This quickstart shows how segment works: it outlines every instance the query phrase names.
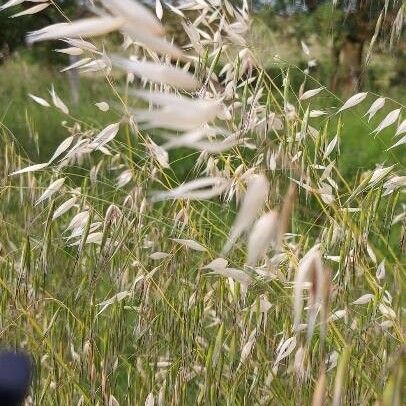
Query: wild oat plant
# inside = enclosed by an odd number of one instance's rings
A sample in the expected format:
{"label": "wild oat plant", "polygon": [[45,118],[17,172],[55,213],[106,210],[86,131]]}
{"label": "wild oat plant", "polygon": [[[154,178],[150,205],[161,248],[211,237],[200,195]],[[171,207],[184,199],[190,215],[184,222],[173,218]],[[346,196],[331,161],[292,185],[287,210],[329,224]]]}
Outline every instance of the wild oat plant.
{"label": "wild oat plant", "polygon": [[[106,101],[95,100],[99,109],[118,118],[101,130],[75,117],[53,88],[47,95],[28,95],[45,109],[59,108],[68,135],[46,163],[30,163],[18,155],[12,135],[2,129],[0,273],[1,343],[25,349],[34,357],[35,373],[27,405],[191,405],[196,404],[325,405],[400,405],[404,381],[405,339],[401,324],[404,277],[403,259],[406,209],[403,199],[406,183],[400,165],[381,162],[348,180],[340,172],[340,139],[350,115],[364,113],[373,130],[363,136],[379,137],[382,130],[393,129],[393,149],[406,143],[405,107],[393,100],[362,92],[342,102],[303,71],[300,92],[294,92],[290,79],[294,67],[282,63],[283,86],[278,86],[257,61],[249,41],[250,20],[246,3],[239,9],[226,0],[191,0],[178,6],[156,2],[156,15],[136,0],[99,0],[89,7],[94,16],[48,26],[27,36],[28,43],[58,39],[66,47],[58,51],[80,57],[69,69],[101,74],[111,95]],[[190,42],[181,47],[167,37],[160,21],[164,13],[173,14]],[[106,34],[120,32],[123,45],[109,52]],[[20,14],[34,14],[56,3],[39,2]],[[380,123],[374,115],[385,106],[389,112]],[[115,72],[126,72],[126,82],[115,81]],[[10,0],[2,8],[22,2]]]}

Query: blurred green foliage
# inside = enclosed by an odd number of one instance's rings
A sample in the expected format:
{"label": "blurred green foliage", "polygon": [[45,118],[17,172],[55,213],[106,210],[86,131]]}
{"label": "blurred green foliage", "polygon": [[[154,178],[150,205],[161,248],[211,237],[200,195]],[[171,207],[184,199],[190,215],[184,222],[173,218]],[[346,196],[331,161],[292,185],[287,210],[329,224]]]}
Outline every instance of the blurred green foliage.
{"label": "blurred green foliage", "polygon": [[[33,6],[33,3],[24,3],[7,9],[0,12],[0,63],[6,59],[9,55],[26,46],[25,37],[28,32],[40,29],[47,25],[56,23],[61,21],[61,9],[66,18],[72,18],[83,13],[84,9],[80,6],[76,0],[58,0],[53,2],[59,9],[52,5],[41,12],[33,15],[22,16],[15,19],[11,17],[18,13]],[[52,64],[61,59],[58,54],[49,52],[54,46],[55,42],[47,42],[30,48],[29,57],[34,61],[40,61]]]}

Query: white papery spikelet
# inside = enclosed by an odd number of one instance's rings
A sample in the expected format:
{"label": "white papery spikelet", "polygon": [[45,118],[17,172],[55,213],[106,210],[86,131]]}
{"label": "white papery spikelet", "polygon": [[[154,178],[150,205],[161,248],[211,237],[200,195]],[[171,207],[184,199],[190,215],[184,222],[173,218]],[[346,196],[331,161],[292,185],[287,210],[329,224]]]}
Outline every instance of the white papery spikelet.
{"label": "white papery spikelet", "polygon": [[254,225],[248,240],[248,246],[247,265],[251,266],[255,266],[256,262],[263,257],[271,244],[276,242],[278,227],[278,216],[276,211],[270,211],[259,218]]}
{"label": "white papery spikelet", "polygon": [[50,184],[43,194],[42,194],[36,202],[35,205],[37,205],[43,201],[49,198],[53,195],[61,188],[64,183],[66,179],[67,178],[60,178],[62,179],[58,179]]}
{"label": "white papery spikelet", "polygon": [[123,26],[125,20],[121,18],[107,17],[91,17],[86,19],[78,20],[74,22],[54,24],[28,34],[27,38],[27,42],[31,44],[35,42],[65,38],[79,38],[92,37],[104,35],[116,30]]}
{"label": "white papery spikelet", "polygon": [[249,228],[255,220],[259,213],[263,208],[268,196],[269,187],[269,183],[265,175],[252,175],[248,182],[248,186],[239,211],[232,227],[229,238],[223,249],[223,255],[228,253],[241,234]]}

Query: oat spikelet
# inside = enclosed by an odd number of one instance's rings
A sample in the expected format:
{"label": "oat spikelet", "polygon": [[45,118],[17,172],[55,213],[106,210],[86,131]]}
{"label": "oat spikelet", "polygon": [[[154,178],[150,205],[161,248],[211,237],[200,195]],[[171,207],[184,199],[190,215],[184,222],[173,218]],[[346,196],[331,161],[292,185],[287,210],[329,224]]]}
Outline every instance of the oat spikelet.
{"label": "oat spikelet", "polygon": [[278,216],[276,211],[270,211],[259,218],[254,225],[248,240],[247,266],[255,266],[257,261],[263,257],[271,244],[275,242],[278,228]]}
{"label": "oat spikelet", "polygon": [[176,88],[187,90],[195,90],[200,86],[199,81],[191,74],[181,69],[168,65],[151,62],[125,59],[114,55],[112,59],[114,65],[147,80],[158,83],[164,83]]}
{"label": "oat spikelet", "polygon": [[330,286],[330,271],[323,267],[322,260],[318,244],[307,252],[300,262],[295,278],[294,285],[293,308],[294,306],[294,330],[298,331],[301,320],[301,316],[303,308],[303,291],[306,285],[310,284],[308,320],[307,332],[309,340],[313,333],[315,322],[320,309],[322,324],[322,333],[324,336],[325,330],[325,325],[327,321],[328,302]]}
{"label": "oat spikelet", "polygon": [[100,36],[115,31],[121,27],[126,22],[122,18],[106,17],[92,17],[68,23],[60,23],[54,24],[28,34],[27,38],[27,42],[31,44],[39,41],[52,40],[64,38],[80,38]]}
{"label": "oat spikelet", "polygon": [[265,175],[254,175],[249,179],[247,190],[240,208],[231,230],[229,238],[223,249],[223,256],[227,254],[243,232],[249,229],[262,209],[268,196],[269,187],[269,183]]}

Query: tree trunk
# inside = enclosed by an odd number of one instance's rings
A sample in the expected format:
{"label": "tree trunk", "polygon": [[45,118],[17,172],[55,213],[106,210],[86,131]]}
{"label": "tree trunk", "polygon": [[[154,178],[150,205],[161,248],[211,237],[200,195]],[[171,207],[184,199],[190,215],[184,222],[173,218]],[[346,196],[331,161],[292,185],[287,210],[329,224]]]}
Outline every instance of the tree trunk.
{"label": "tree trunk", "polygon": [[334,45],[333,50],[333,60],[335,64],[334,73],[331,82],[331,90],[340,92],[344,96],[349,96],[358,92],[361,88],[361,79],[363,67],[363,57],[364,41],[357,41],[351,38],[347,37],[339,44]]}
{"label": "tree trunk", "polygon": [[318,0],[305,0],[305,4],[308,10],[308,11],[312,12],[313,11],[317,8],[319,4]]}

